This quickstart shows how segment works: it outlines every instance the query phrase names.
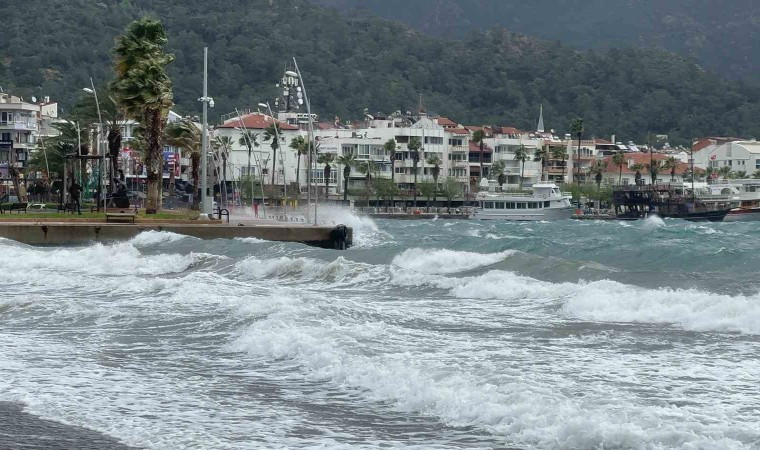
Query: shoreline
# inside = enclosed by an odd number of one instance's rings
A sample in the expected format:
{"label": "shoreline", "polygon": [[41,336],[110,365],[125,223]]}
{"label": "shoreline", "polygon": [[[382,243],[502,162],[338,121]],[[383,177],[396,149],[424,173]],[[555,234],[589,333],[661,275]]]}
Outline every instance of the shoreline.
{"label": "shoreline", "polygon": [[138,447],[131,447],[123,443],[118,439],[90,429],[78,426],[65,424],[51,420],[44,419],[24,411],[24,405],[20,403],[0,401],[0,448],[60,450],[68,449],[89,450],[109,449],[114,450],[134,450]]}

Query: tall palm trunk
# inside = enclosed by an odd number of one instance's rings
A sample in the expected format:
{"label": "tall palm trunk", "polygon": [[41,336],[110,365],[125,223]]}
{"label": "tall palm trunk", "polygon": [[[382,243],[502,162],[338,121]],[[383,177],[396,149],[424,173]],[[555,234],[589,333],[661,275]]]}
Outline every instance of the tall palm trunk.
{"label": "tall palm trunk", "polygon": [[166,120],[157,109],[150,112],[149,123],[146,135],[146,143],[145,160],[147,168],[147,189],[146,212],[150,214],[154,214],[162,207],[162,149],[161,136]]}
{"label": "tall palm trunk", "polygon": [[327,163],[324,169],[325,187],[325,201],[329,201],[329,178],[331,170],[331,166]]}
{"label": "tall palm trunk", "polygon": [[301,155],[300,151],[297,151],[297,167],[295,176],[296,182],[298,189],[298,195],[300,198],[300,163]]}
{"label": "tall palm trunk", "polygon": [[622,165],[620,165],[619,168],[619,180],[618,184],[620,185],[622,182]]}
{"label": "tall palm trunk", "polygon": [[348,193],[348,188],[350,173],[350,166],[345,166],[343,171],[344,179],[344,193],[343,199],[345,203],[348,199],[347,200]]}
{"label": "tall palm trunk", "polygon": [[521,170],[519,182],[519,188],[521,191],[523,187],[523,183],[524,167],[525,162],[524,158],[521,162]]}
{"label": "tall palm trunk", "polygon": [[413,165],[414,167],[414,185],[413,208],[415,208],[416,210],[417,204],[417,171],[418,167],[417,166],[417,162],[415,161]]}
{"label": "tall palm trunk", "polygon": [[479,146],[480,150],[479,157],[479,168],[480,172],[478,181],[480,186],[480,181],[482,180],[483,176],[483,153],[484,145],[482,141],[482,139]]}
{"label": "tall palm trunk", "polygon": [[226,207],[228,199],[226,178],[227,172],[227,155],[226,151],[223,151],[222,154],[223,169],[222,170],[222,185],[223,201],[221,207]]}
{"label": "tall palm trunk", "polygon": [[271,183],[273,187],[275,184],[276,164],[276,154],[277,150],[274,148],[273,147],[272,174],[272,181]]}

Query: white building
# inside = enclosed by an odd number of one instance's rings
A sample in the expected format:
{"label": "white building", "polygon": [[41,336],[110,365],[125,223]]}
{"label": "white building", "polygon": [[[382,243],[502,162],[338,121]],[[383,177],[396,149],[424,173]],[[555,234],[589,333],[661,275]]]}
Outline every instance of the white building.
{"label": "white building", "polygon": [[[756,171],[760,170],[760,142],[753,140],[747,141],[736,141],[726,142],[720,145],[706,147],[700,154],[703,154],[706,160],[706,166],[719,170],[724,167],[730,167],[730,171],[740,173],[744,172],[744,177],[750,176]],[[696,155],[695,157],[695,166],[696,164]]]}

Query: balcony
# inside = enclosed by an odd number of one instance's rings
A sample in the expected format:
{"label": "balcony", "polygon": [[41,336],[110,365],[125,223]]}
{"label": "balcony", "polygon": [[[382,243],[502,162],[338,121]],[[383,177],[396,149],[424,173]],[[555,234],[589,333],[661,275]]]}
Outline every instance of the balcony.
{"label": "balcony", "polygon": [[469,151],[469,147],[467,146],[450,146],[449,148],[451,152],[456,153],[466,153]]}
{"label": "balcony", "polygon": [[461,168],[468,167],[470,163],[468,161],[464,160],[458,160],[456,161],[452,161],[452,166],[457,168]]}

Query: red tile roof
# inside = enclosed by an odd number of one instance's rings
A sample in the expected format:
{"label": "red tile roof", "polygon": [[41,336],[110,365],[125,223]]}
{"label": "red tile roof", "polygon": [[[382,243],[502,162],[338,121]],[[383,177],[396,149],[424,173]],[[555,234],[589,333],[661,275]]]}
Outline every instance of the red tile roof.
{"label": "red tile roof", "polygon": [[606,140],[601,138],[595,138],[595,144],[612,144],[612,142]]}
{"label": "red tile roof", "polygon": [[470,133],[467,129],[463,128],[452,128],[445,131],[450,132],[451,132],[455,134],[467,135]]}
{"label": "red tile roof", "polygon": [[[243,124],[246,129],[257,129],[262,130],[267,128],[273,123],[273,119],[269,116],[261,113],[253,113],[251,114],[246,114],[242,116],[242,120]],[[218,128],[237,128],[241,126],[240,121],[237,116],[227,120]],[[299,128],[281,121],[277,121],[280,129],[283,130],[298,130]]]}
{"label": "red tile roof", "polygon": [[452,120],[446,117],[438,117],[434,118],[434,121],[439,125],[445,127],[454,127],[454,128],[458,127],[458,124]]}
{"label": "red tile roof", "polygon": [[518,135],[523,133],[519,130],[513,127],[494,127],[494,134]]}
{"label": "red tile roof", "polygon": [[[480,152],[480,148],[479,144],[472,140],[470,140],[469,143],[469,151],[472,152]],[[484,153],[493,151],[491,147],[484,143],[483,148]]]}

